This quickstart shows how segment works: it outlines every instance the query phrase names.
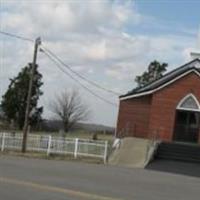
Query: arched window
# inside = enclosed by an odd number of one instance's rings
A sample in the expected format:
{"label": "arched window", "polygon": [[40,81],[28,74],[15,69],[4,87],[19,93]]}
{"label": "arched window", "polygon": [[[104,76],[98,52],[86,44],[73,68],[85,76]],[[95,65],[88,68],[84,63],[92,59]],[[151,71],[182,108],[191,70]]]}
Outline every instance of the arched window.
{"label": "arched window", "polygon": [[179,103],[177,107],[177,109],[184,110],[199,111],[200,111],[200,105],[197,99],[193,94],[188,94],[190,95],[185,96]]}

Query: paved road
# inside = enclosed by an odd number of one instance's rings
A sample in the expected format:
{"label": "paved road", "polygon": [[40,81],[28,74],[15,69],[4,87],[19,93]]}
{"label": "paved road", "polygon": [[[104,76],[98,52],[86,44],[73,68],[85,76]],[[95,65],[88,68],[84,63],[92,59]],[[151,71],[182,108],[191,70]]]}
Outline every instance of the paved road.
{"label": "paved road", "polygon": [[130,200],[200,200],[200,178],[154,171],[150,170],[132,169],[99,165],[87,164],[75,162],[45,160],[22,158],[23,157],[0,156],[0,199],[5,200],[25,200],[29,199],[46,200],[120,200],[118,199]]}
{"label": "paved road", "polygon": [[167,172],[177,174],[186,175],[195,177],[199,177],[200,179],[200,164],[198,163],[192,163],[182,162],[169,160],[165,160],[159,159],[161,160],[157,160],[148,165],[147,169],[158,171]]}

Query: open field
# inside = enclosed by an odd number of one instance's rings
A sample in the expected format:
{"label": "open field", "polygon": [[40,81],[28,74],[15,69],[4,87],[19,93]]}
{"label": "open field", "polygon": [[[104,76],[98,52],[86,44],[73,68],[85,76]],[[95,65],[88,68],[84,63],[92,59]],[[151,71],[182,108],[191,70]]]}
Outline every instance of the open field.
{"label": "open field", "polygon": [[35,159],[29,159],[20,157],[6,156],[0,156],[0,197],[4,200],[22,200],[33,199],[42,200],[46,199],[51,200],[128,200],[175,200],[179,199],[186,200],[199,200],[200,193],[199,189],[200,185],[200,179],[188,176],[178,175],[142,169],[132,169],[117,167],[91,164],[87,164],[76,162],[68,162],[47,160]]}
{"label": "open field", "polygon": [[[75,131],[77,132],[73,132],[66,134],[66,137],[76,138],[91,139],[92,139],[92,133],[87,132],[83,131]],[[100,133],[96,134],[98,135],[98,140],[106,140],[111,141],[113,139],[113,135],[107,134]],[[53,134],[57,134],[59,133],[55,133]]]}
{"label": "open field", "polygon": [[[73,138],[92,139],[93,132],[92,134],[92,132],[80,131],[76,131],[74,132],[66,133],[66,137]],[[112,141],[113,139],[113,135],[109,134],[105,134],[101,132],[102,133],[98,133],[98,140],[105,140]],[[61,135],[57,132],[42,132],[36,131],[38,132],[30,132],[31,134],[44,135],[48,135],[59,136]],[[7,130],[6,131],[0,130],[0,132],[11,132]],[[22,133],[22,131],[16,131],[16,133]]]}

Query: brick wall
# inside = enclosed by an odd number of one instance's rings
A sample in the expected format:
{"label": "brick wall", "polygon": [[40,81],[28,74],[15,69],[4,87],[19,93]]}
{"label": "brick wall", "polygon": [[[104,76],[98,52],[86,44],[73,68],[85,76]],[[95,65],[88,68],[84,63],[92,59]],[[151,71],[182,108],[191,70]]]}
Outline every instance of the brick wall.
{"label": "brick wall", "polygon": [[173,141],[173,135],[175,123],[176,108],[181,99],[190,93],[194,94],[200,103],[200,77],[194,73],[190,73],[166,87],[156,92],[152,95],[145,96],[126,100],[120,101],[119,113],[118,117],[117,128],[117,136],[120,137],[128,136],[145,137],[154,137],[155,135],[159,135],[160,139],[167,141]]}
{"label": "brick wall", "polygon": [[200,101],[200,77],[194,73],[191,73],[186,76],[178,80],[170,85],[155,93],[154,94],[152,98],[152,104],[149,131],[150,134],[153,134],[158,133],[159,135],[163,140],[170,141],[173,139],[173,135],[175,123],[176,108],[181,99],[185,97],[186,95],[190,93],[194,94],[199,101]]}
{"label": "brick wall", "polygon": [[117,128],[117,136],[119,137],[130,136],[143,137],[147,137],[149,128],[150,111],[151,105],[151,95],[143,97],[120,101],[120,105],[119,110]]}

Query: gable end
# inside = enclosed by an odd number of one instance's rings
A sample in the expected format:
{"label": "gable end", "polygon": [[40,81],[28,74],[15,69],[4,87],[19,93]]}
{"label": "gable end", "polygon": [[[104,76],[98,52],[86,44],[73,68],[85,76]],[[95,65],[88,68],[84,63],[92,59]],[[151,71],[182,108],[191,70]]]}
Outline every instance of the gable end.
{"label": "gable end", "polygon": [[178,76],[173,79],[172,79],[164,84],[154,89],[144,92],[138,93],[139,94],[135,94],[128,96],[122,97],[121,96],[120,101],[129,99],[138,97],[148,95],[160,90],[175,82],[185,76],[186,76],[191,73],[195,73],[196,74],[200,77],[200,72],[195,68],[191,68],[191,69],[184,73]]}

